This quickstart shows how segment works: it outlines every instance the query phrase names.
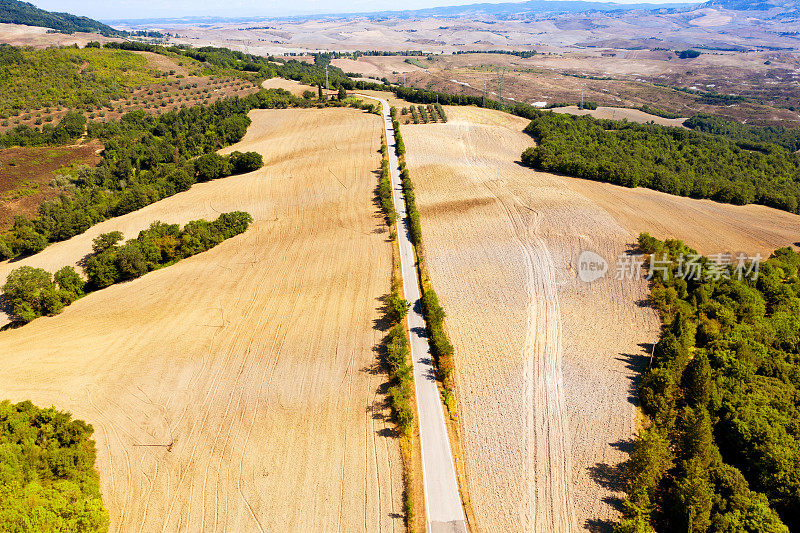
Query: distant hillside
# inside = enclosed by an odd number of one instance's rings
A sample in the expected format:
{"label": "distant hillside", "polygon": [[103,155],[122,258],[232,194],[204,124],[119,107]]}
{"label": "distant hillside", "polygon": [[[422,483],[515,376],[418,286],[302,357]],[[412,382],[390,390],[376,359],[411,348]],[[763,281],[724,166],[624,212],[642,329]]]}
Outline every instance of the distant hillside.
{"label": "distant hillside", "polygon": [[656,4],[645,3],[627,4],[586,0],[529,0],[522,2],[487,3],[436,7],[413,10],[405,10],[334,13],[277,17],[241,17],[191,16],[175,18],[117,19],[108,21],[113,23],[158,24],[170,23],[183,24],[206,24],[276,20],[311,20],[330,17],[343,18],[355,17],[382,18],[415,18],[419,17],[444,18],[482,15],[500,19],[511,17],[539,14],[556,14],[569,13],[672,9],[689,9],[697,6],[700,2],[691,0]]}
{"label": "distant hillside", "polygon": [[115,29],[98,21],[86,17],[76,16],[68,13],[50,12],[40,9],[30,3],[13,0],[0,0],[0,23],[8,23],[51,28],[60,32],[69,33],[79,32],[98,33],[109,37],[122,36],[127,33]]}
{"label": "distant hillside", "polygon": [[739,11],[757,12],[761,11],[765,12],[769,11],[792,12],[797,12],[800,8],[800,1],[796,0],[710,0],[698,7],[702,8],[706,7]]}
{"label": "distant hillside", "polygon": [[657,4],[642,3],[638,4],[623,4],[611,2],[599,2],[576,0],[529,0],[524,2],[488,3],[437,7],[417,10],[368,13],[372,16],[383,16],[446,17],[453,17],[480,14],[489,15],[501,18],[511,16],[527,15],[547,13],[575,13],[595,11],[607,12],[612,11],[651,10],[694,7],[696,2],[680,2]]}

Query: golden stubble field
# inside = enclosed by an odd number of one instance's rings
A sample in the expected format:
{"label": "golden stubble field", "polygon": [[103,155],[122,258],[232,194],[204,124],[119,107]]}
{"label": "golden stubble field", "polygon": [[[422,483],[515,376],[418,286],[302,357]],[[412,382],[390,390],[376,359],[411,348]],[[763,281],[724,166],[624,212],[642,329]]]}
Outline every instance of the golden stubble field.
{"label": "golden stubble field", "polygon": [[[520,153],[533,142],[521,131],[528,121],[499,112],[475,108],[447,107],[449,123],[403,126],[407,159],[416,188],[429,272],[446,312],[448,329],[455,348],[457,397],[460,403],[460,426],[471,500],[480,531],[571,531],[598,528],[616,516],[615,506],[623,496],[618,467],[625,458],[638,421],[634,404],[636,379],[649,355],[647,344],[657,339],[660,324],[655,312],[641,303],[649,293],[642,278],[615,280],[616,258],[630,250],[639,232],[648,231],[659,237],[679,237],[707,254],[727,250],[765,253],[798,240],[800,217],[757,206],[737,207],[670,196],[652,191],[627,189],[533,171],[518,164]],[[576,275],[577,258],[583,250],[595,251],[611,263],[609,275],[592,283],[581,282]]]}
{"label": "golden stubble field", "polygon": [[69,241],[53,245],[40,254],[1,268],[0,278],[24,263],[48,268],[77,263],[90,249],[93,236],[118,228],[130,237],[154,220],[181,222],[237,209],[249,211],[256,221],[247,232],[209,251],[128,283],[110,287],[81,299],[56,316],[0,333],[4,370],[0,378],[0,397],[66,409],[94,425],[102,492],[112,518],[112,531],[404,531],[400,451],[380,389],[387,378],[377,370],[375,348],[383,334],[374,329],[381,297],[390,290],[391,250],[382,220],[373,202],[382,122],[378,117],[350,109],[324,110],[253,110],[253,123],[243,141],[225,150],[257,150],[263,154],[266,166],[257,172],[202,184],[129,215],[108,221]]}

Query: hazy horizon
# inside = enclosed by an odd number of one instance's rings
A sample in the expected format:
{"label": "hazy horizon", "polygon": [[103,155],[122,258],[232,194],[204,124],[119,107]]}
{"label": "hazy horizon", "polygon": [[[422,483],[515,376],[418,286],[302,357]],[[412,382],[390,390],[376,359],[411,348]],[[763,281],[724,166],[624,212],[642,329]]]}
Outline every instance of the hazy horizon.
{"label": "hazy horizon", "polygon": [[[410,0],[400,3],[389,0],[300,0],[293,3],[294,8],[288,9],[285,2],[245,0],[231,0],[223,5],[217,2],[191,0],[175,0],[156,4],[143,0],[123,0],[112,3],[96,0],[32,0],[33,4],[44,10],[66,12],[101,20],[111,20],[198,17],[273,17],[303,15],[424,9],[426,8],[479,3],[505,3],[510,0]],[[614,0],[613,3],[626,4],[649,3],[653,4],[674,3],[698,3],[689,1],[627,0]],[[602,2],[603,0],[585,0]]]}

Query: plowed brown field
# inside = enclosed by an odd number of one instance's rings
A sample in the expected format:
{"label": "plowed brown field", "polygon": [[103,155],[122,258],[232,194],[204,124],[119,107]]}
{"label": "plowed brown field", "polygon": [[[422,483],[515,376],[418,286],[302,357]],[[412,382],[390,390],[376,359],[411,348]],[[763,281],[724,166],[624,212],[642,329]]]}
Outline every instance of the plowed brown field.
{"label": "plowed brown field", "polygon": [[112,516],[112,531],[403,531],[401,461],[380,389],[386,377],[375,370],[379,298],[390,291],[391,250],[380,214],[373,203],[381,126],[379,117],[350,109],[252,111],[253,123],[243,141],[227,150],[256,150],[263,154],[266,166],[257,172],[197,185],[190,190],[99,226],[26,260],[2,265],[1,277],[24,263],[50,268],[75,263],[89,251],[93,236],[116,228],[131,236],[154,220],[182,222],[235,209],[250,211],[256,221],[246,233],[178,264],[92,294],[70,305],[62,314],[0,333],[3,371],[0,375],[0,398],[58,406],[95,425],[102,493]]}
{"label": "plowed brown field", "polygon": [[[636,425],[635,380],[649,354],[643,346],[656,340],[660,322],[653,311],[640,303],[647,297],[647,284],[642,278],[614,280],[616,258],[628,250],[640,231],[650,231],[658,237],[679,237],[706,253],[728,250],[765,253],[798,240],[800,217],[757,206],[738,207],[674,197],[646,190],[633,190],[532,171],[517,164],[521,152],[533,142],[522,132],[527,120],[485,109],[448,107],[449,123],[403,126],[408,162],[416,188],[428,269],[448,316],[447,325],[455,347],[457,393],[467,479],[479,531],[571,531],[597,528],[614,518],[621,493],[618,465],[623,461]],[[610,274],[590,284],[576,277],[577,258],[583,250],[595,251],[609,262]]]}

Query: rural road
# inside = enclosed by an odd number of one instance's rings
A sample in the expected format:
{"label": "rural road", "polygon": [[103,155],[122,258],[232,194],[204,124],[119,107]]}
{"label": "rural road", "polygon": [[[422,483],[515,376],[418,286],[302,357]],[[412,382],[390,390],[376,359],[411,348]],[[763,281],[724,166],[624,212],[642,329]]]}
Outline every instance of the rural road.
{"label": "rural road", "polygon": [[420,432],[425,500],[427,512],[428,531],[432,533],[467,533],[467,528],[455,473],[455,469],[440,396],[435,377],[435,372],[422,311],[421,294],[416,270],[414,250],[408,234],[407,215],[399,175],[399,165],[395,150],[394,134],[387,100],[359,95],[376,100],[382,104],[393,194],[393,201],[398,214],[398,240],[405,299],[412,304],[408,316],[408,322]]}

